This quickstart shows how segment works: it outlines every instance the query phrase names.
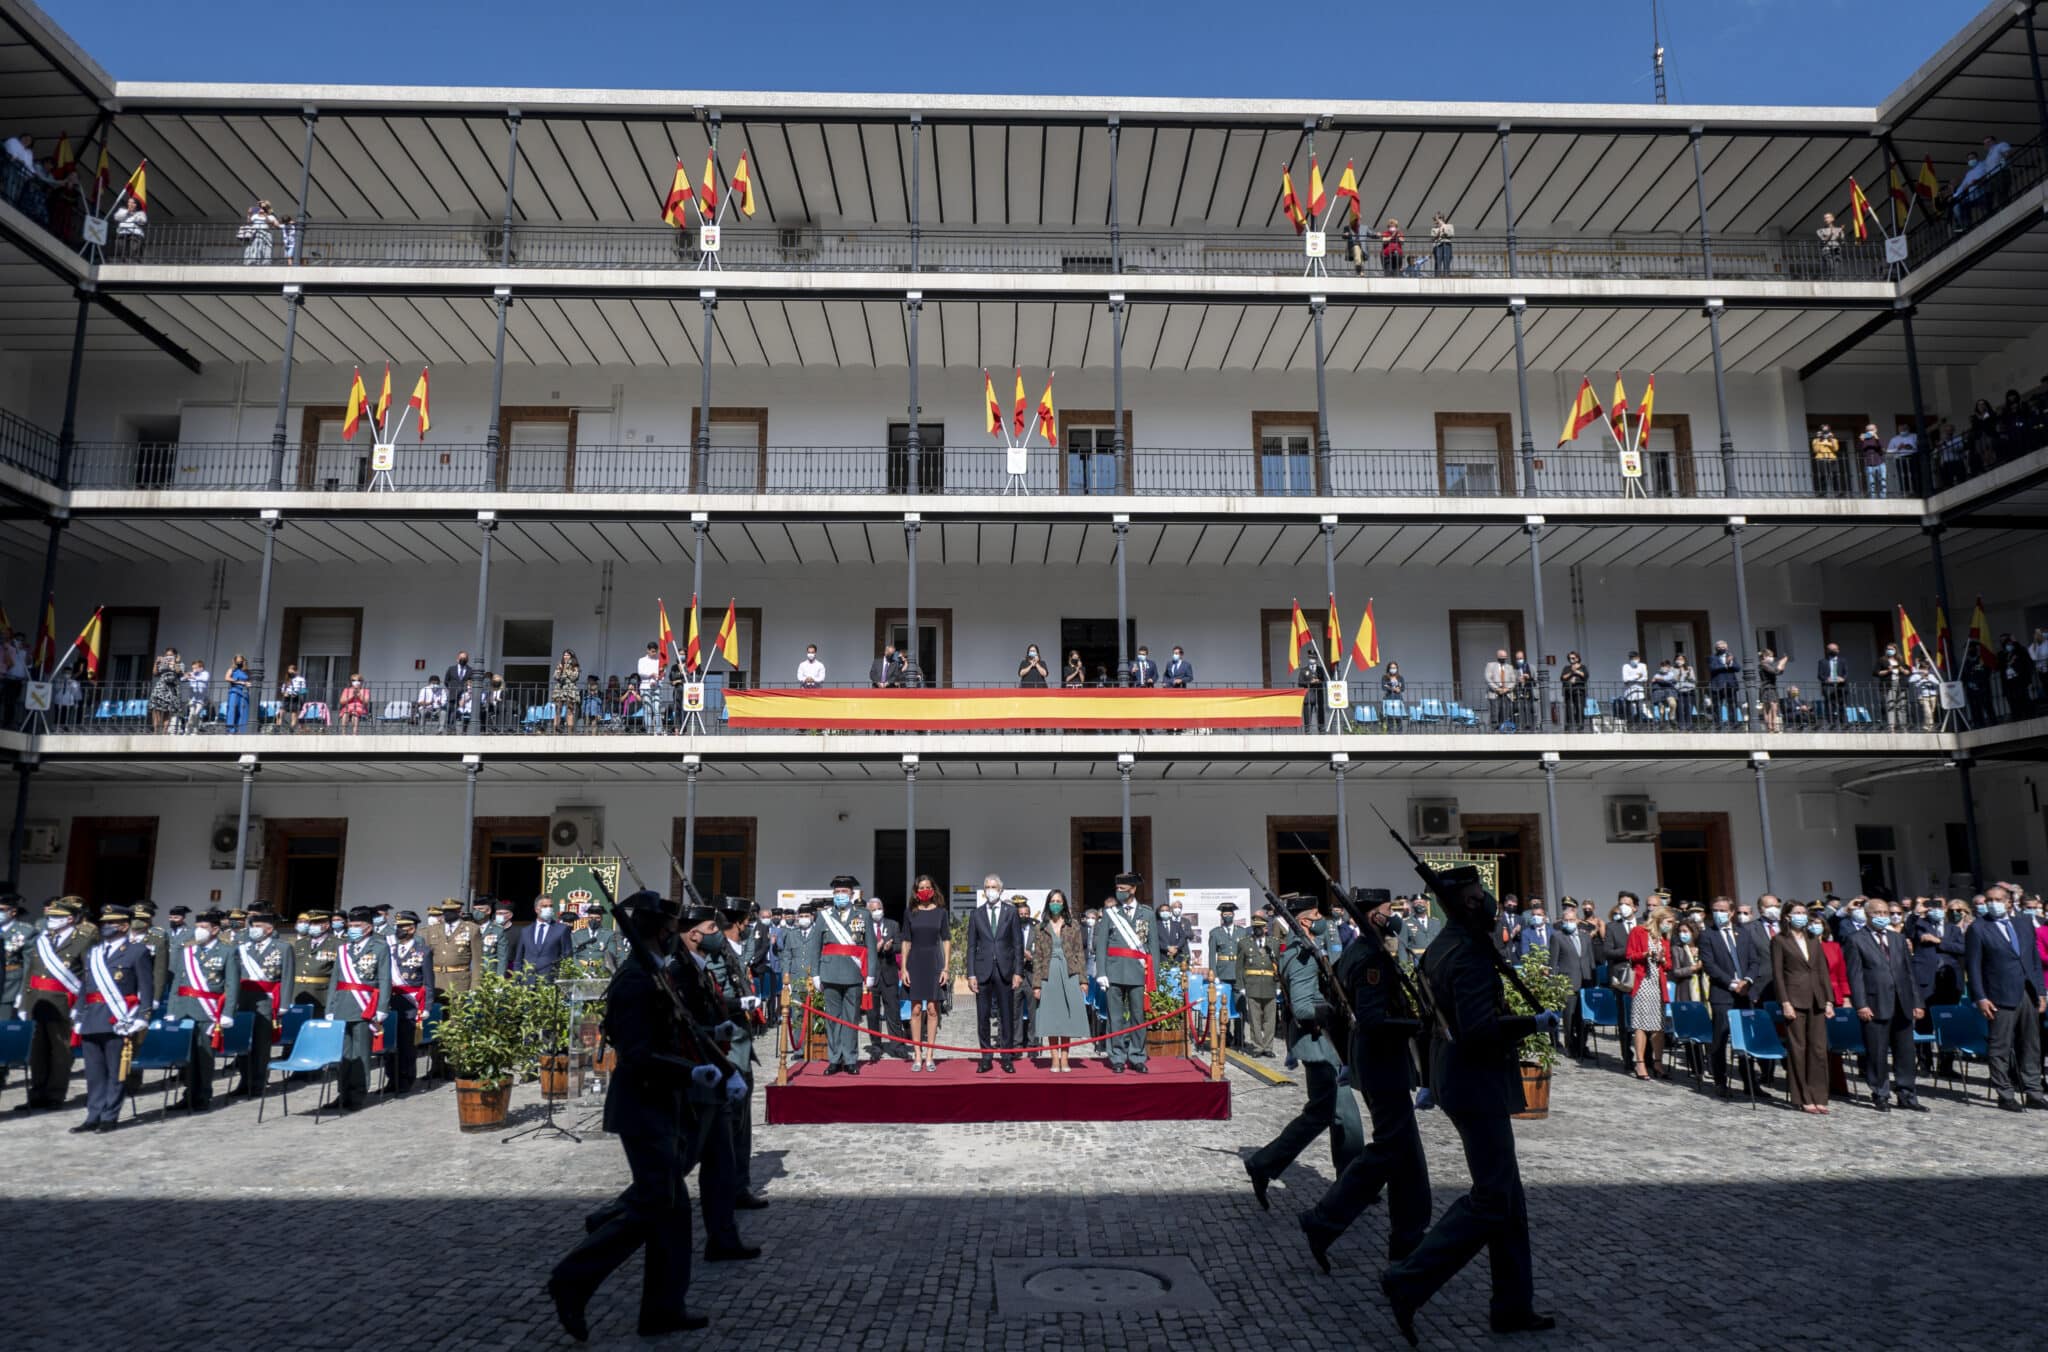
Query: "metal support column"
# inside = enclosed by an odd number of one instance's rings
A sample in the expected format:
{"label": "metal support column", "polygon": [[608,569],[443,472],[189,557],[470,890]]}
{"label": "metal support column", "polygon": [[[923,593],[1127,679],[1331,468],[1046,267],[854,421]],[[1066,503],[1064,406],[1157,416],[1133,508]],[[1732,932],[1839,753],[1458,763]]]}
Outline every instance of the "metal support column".
{"label": "metal support column", "polygon": [[[298,238],[302,238],[308,219],[309,208],[311,165],[317,143],[316,130],[318,115],[317,109],[309,106],[302,110],[302,118],[305,124],[305,133],[301,166],[301,178],[295,204],[296,214],[295,221],[299,228]],[[287,257],[287,263],[296,263],[297,259]]]}
{"label": "metal support column", "polygon": [[915,669],[917,686],[931,685],[930,675],[923,668],[918,633],[917,604],[917,567],[918,539],[921,528],[920,514],[906,513],[904,519],[907,567],[906,606],[906,669]]}
{"label": "metal support column", "polygon": [[1131,798],[1131,778],[1134,768],[1134,757],[1129,753],[1120,753],[1118,757],[1118,767],[1121,795],[1121,847],[1122,871],[1129,872],[1133,869],[1133,852]]}
{"label": "metal support column", "polygon": [[507,167],[505,176],[506,188],[500,243],[500,266],[509,266],[511,261],[511,247],[514,225],[516,172],[518,161],[518,137],[522,116],[516,108],[506,113],[509,130]]}
{"label": "metal support column", "polygon": [[6,879],[0,882],[0,893],[19,893],[21,885],[20,874],[22,854],[25,847],[26,818],[29,806],[31,778],[37,764],[34,756],[25,756],[15,762],[14,768],[17,778],[15,806],[8,847]]}
{"label": "metal support column", "polygon": [[1545,819],[1547,866],[1545,870],[1549,892],[1550,916],[1562,918],[1563,897],[1567,895],[1563,878],[1563,857],[1559,843],[1556,783],[1560,760],[1558,753],[1546,751],[1541,758],[1545,779],[1546,812]]}
{"label": "metal support column", "polygon": [[1129,523],[1129,516],[1117,515],[1112,518],[1116,578],[1117,612],[1116,626],[1117,630],[1118,663],[1115,680],[1117,686],[1129,683],[1131,654],[1128,641],[1127,574],[1126,552]]}
{"label": "metal support column", "polygon": [[1725,302],[1719,299],[1709,299],[1704,306],[1709,323],[1719,435],[1718,449],[1723,481],[1723,497],[1737,496],[1731,427],[1728,411],[1721,333],[1721,322]]}
{"label": "metal support column", "polygon": [[698,425],[694,451],[698,464],[695,482],[700,486],[708,480],[708,455],[711,443],[712,376],[711,367],[716,293],[712,290],[699,291],[703,314],[702,344],[700,350],[701,381]]}
{"label": "metal support column", "polygon": [[909,192],[910,256],[910,271],[914,273],[921,270],[920,248],[921,244],[921,148],[922,114],[912,114],[910,118],[911,134],[911,178]]}
{"label": "metal support column", "polygon": [[1776,894],[1774,852],[1766,774],[1770,754],[1766,752],[1752,752],[1749,758],[1754,775],[1759,815],[1761,855],[1766,893]]}
{"label": "metal support column", "polygon": [[914,496],[920,492],[922,461],[920,426],[921,408],[919,384],[920,333],[923,298],[921,292],[910,292],[906,298],[907,325],[908,385],[905,484],[906,492]]}
{"label": "metal support column", "polygon": [[[1334,515],[1324,515],[1320,518],[1319,531],[1323,544],[1327,594],[1333,606],[1336,583],[1336,549],[1335,540],[1338,518]],[[1332,684],[1338,679],[1338,672],[1342,663],[1341,632],[1338,637],[1338,650],[1324,653],[1325,679]],[[1344,715],[1329,708],[1326,688],[1323,732],[1340,731]]]}
{"label": "metal support column", "polygon": [[2043,73],[2034,19],[2034,4],[2027,4],[2025,27],[2033,88],[2037,112],[2037,121],[2041,137],[2048,140],[2048,91],[2044,91]]}
{"label": "metal support column", "polygon": [[248,654],[251,664],[251,682],[256,701],[256,716],[252,721],[252,727],[261,728],[260,710],[263,693],[267,688],[267,642],[276,537],[283,524],[282,512],[276,509],[265,509],[259,512],[260,525],[264,535],[262,559],[260,568],[254,649]]}
{"label": "metal support column", "polygon": [[1123,293],[1112,293],[1108,300],[1112,329],[1112,373],[1113,395],[1112,447],[1116,462],[1120,488],[1128,493],[1132,485],[1123,482],[1123,470],[1126,445],[1124,426],[1125,420],[1125,404],[1122,355],[1123,330],[1122,325],[1126,303]]}
{"label": "metal support column", "polygon": [[1710,281],[1714,276],[1710,230],[1708,218],[1701,147],[1703,127],[1695,126],[1688,130],[1695,181],[1697,210],[1699,214],[1699,232],[1703,258],[1703,276]]}
{"label": "metal support column", "polygon": [[[1941,538],[1946,526],[1938,521],[1934,524],[1923,526],[1930,548],[1932,575],[1939,613],[1944,619],[1951,614],[1946,583],[1945,562],[1941,545]],[[1939,663],[1945,679],[1959,679],[1959,665],[1952,654],[1944,651],[1938,653]]]}
{"label": "metal support column", "polygon": [[495,483],[501,442],[505,348],[507,335],[507,312],[513,298],[510,287],[494,288],[496,323],[490,406],[485,435],[489,462],[483,469],[488,481]]}
{"label": "metal support column", "polygon": [[[917,830],[916,819],[916,784],[919,762],[917,753],[904,754],[901,762],[905,780],[905,865],[902,896],[906,915],[913,902],[917,866],[916,853]],[[884,884],[879,877],[876,882],[877,890]]]}
{"label": "metal support column", "polygon": [[1972,779],[1972,762],[1965,753],[1953,753],[1952,762],[1957,772],[1972,892],[1983,885],[1984,872],[1975,806]]}
{"label": "metal support column", "polygon": [[1922,479],[1914,496],[1929,496],[1934,488],[1932,469],[1937,448],[1932,445],[1924,407],[1922,386],[1913,321],[1913,306],[1909,300],[1895,300],[1895,308],[1900,317],[1908,369],[1910,394],[1916,444],[1920,447],[1914,462],[1916,471]]}
{"label": "metal support column", "polygon": [[1523,731],[1534,731],[1546,725],[1548,716],[1546,622],[1540,541],[1546,518],[1539,516],[1525,517],[1524,528],[1528,538],[1531,569],[1535,652],[1531,664],[1535,677],[1534,726]]}
{"label": "metal support column", "polygon": [[1331,442],[1327,398],[1324,317],[1327,303],[1325,297],[1315,295],[1309,300],[1314,334],[1315,374],[1317,409],[1316,444],[1317,495],[1328,495],[1331,491]]}
{"label": "metal support column", "polygon": [[1335,823],[1339,870],[1338,879],[1346,890],[1354,885],[1350,857],[1346,795],[1346,782],[1348,770],[1348,754],[1340,752],[1332,754],[1331,763],[1335,785],[1336,817]]}
{"label": "metal support column", "polygon": [[1118,166],[1120,135],[1120,119],[1112,116],[1108,121],[1109,167],[1109,190],[1108,205],[1111,269],[1113,273],[1121,273],[1121,236],[1118,177]]}
{"label": "metal support column", "polygon": [[460,871],[453,895],[468,901],[473,896],[472,875],[477,792],[482,760],[480,755],[470,754],[463,757],[465,776],[465,811],[461,835]]}
{"label": "metal support column", "polygon": [[701,765],[700,757],[693,754],[684,756],[685,794],[685,813],[683,847],[681,866],[683,878],[686,882],[694,881],[695,834],[697,791]]}
{"label": "metal support column", "polygon": [[1752,661],[1751,643],[1753,638],[1742,547],[1742,534],[1746,526],[1746,518],[1730,517],[1724,527],[1731,543],[1731,555],[1736,597],[1738,632],[1736,650],[1740,666],[1742,709],[1746,713],[1752,710],[1757,693],[1755,682],[1756,674]]}
{"label": "metal support column", "polygon": [[702,592],[704,554],[707,542],[709,518],[707,513],[692,513],[691,518],[693,534],[692,561],[693,566],[692,597],[692,621],[694,623]]}
{"label": "metal support column", "polygon": [[286,313],[285,337],[282,351],[279,395],[271,445],[271,469],[269,487],[274,491],[284,488],[284,466],[286,450],[287,422],[293,367],[297,320],[302,301],[300,288],[296,285],[286,285],[283,290]]}
{"label": "metal support column", "polygon": [[1511,162],[1509,146],[1510,126],[1507,122],[1497,126],[1497,133],[1503,178],[1503,207],[1505,227],[1508,277],[1512,278],[1517,275],[1517,257],[1514,210],[1512,200],[1512,185]]}
{"label": "metal support column", "polygon": [[1520,422],[1520,457],[1522,473],[1522,496],[1535,496],[1537,492],[1536,472],[1524,340],[1524,314],[1527,302],[1524,298],[1513,298],[1508,303],[1513,329]]}
{"label": "metal support column", "polygon": [[67,374],[65,404],[59,431],[59,443],[55,479],[58,486],[68,488],[71,480],[71,463],[76,436],[76,417],[82,374],[82,364],[93,293],[91,284],[81,284],[76,291],[77,305],[71,356]]}
{"label": "metal support column", "polygon": [[[487,650],[491,550],[497,523],[494,511],[479,511],[476,517],[481,530],[481,539],[474,644],[471,656],[473,670],[489,669]],[[451,692],[449,698],[458,701],[461,692]]]}
{"label": "metal support column", "polygon": [[260,767],[256,755],[251,754],[240,757],[241,779],[234,864],[234,896],[236,909],[244,909],[246,902],[246,874],[247,844],[253,784]]}

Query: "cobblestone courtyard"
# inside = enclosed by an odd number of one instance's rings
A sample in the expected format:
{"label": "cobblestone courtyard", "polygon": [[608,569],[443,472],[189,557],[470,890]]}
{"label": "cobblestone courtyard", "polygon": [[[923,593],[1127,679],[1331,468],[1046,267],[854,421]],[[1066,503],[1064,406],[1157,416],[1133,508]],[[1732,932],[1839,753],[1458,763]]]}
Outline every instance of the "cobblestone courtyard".
{"label": "cobblestone courtyard", "polygon": [[[1184,1348],[1315,1349],[1399,1344],[1376,1287],[1385,1218],[1376,1207],[1333,1253],[1334,1277],[1315,1270],[1293,1220],[1329,1178],[1328,1149],[1315,1146],[1274,1189],[1272,1213],[1255,1207],[1238,1162],[1295,1110],[1299,1086],[1269,1087],[1233,1067],[1235,1121],[1127,1126],[756,1127],[757,1176],[773,1206],[741,1221],[766,1254],[754,1263],[697,1267],[691,1305],[714,1319],[693,1345],[724,1349]],[[305,1094],[289,1119],[236,1100],[199,1119],[158,1120],[158,1094],[144,1094],[142,1118],[112,1136],[68,1136],[79,1112],[0,1116],[0,1227],[7,1253],[6,1345],[21,1352],[89,1343],[143,1348],[448,1349],[570,1345],[555,1325],[541,1283],[588,1209],[624,1184],[619,1148],[594,1130],[581,1143],[458,1133],[451,1089],[444,1085],[316,1125]],[[2008,1116],[1944,1088],[1929,1094],[1932,1114],[1881,1116],[1845,1103],[1827,1120],[1713,1100],[1683,1080],[1642,1085],[1601,1066],[1560,1072],[1551,1120],[1517,1128],[1537,1252],[1538,1304],[1561,1317],[1556,1335],[1494,1341],[1486,1331],[1483,1260],[1422,1314],[1424,1346],[1756,1348],[2040,1348],[2048,1299],[2035,1274],[2048,1198],[2048,1115]],[[1200,1283],[1140,1309],[1145,1281],[1120,1270],[1023,1282],[1027,1295],[1109,1293],[1111,1313],[1033,1313],[1001,1291],[1026,1260],[1182,1259]],[[592,1305],[594,1346],[632,1347],[636,1261]],[[1463,1164],[1447,1122],[1423,1115],[1439,1210],[1465,1185]],[[515,1127],[538,1116],[530,1086],[515,1099]]]}

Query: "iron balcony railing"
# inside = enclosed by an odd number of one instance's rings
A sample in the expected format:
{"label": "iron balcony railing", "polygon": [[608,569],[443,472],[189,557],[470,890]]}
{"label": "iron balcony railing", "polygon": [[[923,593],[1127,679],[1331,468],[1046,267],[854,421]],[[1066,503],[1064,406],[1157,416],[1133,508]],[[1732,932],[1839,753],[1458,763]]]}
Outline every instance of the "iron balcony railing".
{"label": "iron balcony railing", "polygon": [[270,489],[312,494],[364,493],[383,490],[448,493],[605,493],[775,495],[928,495],[1496,498],[1911,498],[1930,490],[1921,464],[1893,465],[1880,482],[1845,458],[1818,468],[1807,451],[1649,451],[1638,477],[1625,476],[1614,451],[1538,450],[1526,465],[1519,452],[1454,452],[1426,449],[1251,450],[1207,448],[1133,448],[1124,455],[1036,448],[1016,455],[1000,447],[921,447],[914,456],[905,446],[787,446],[696,449],[686,445],[579,445],[571,449],[400,442],[387,480],[374,473],[367,437],[357,443],[286,448],[280,470],[270,443],[77,443],[72,452],[70,488],[176,492]]}
{"label": "iron balcony railing", "polygon": [[[1300,276],[1310,265],[1303,238],[1283,229],[1252,232],[1054,229],[762,226],[726,225],[715,261],[724,269],[775,272],[882,272]],[[157,265],[338,266],[454,268],[693,269],[708,265],[696,231],[634,224],[514,225],[509,239],[499,223],[305,222],[299,229],[291,259],[274,231],[267,248],[239,238],[244,221],[166,222],[150,229],[138,262]],[[1507,235],[1459,234],[1441,256],[1424,231],[1390,252],[1376,233],[1358,238],[1329,230],[1324,265],[1331,276],[1617,280],[1705,279],[1709,260],[1697,234],[1515,235],[1511,268]],[[1730,236],[1711,240],[1711,276],[1726,280],[1881,281],[1888,276],[1880,240],[1852,243],[1829,255],[1812,236]]]}
{"label": "iron balcony railing", "polygon": [[60,442],[58,437],[33,423],[8,412],[0,411],[0,461],[40,479],[54,483],[58,472]]}
{"label": "iron balcony railing", "polygon": [[[1355,736],[1581,734],[1623,737],[1643,735],[1712,737],[1760,732],[1833,732],[1882,735],[1948,731],[2006,721],[2008,713],[1994,681],[1967,715],[1944,717],[1932,693],[1865,682],[1844,687],[1839,697],[1825,697],[1810,683],[1781,681],[1774,701],[1765,701],[1754,687],[1725,695],[1702,686],[1690,692],[1606,681],[1569,694],[1550,682],[1544,692],[1491,698],[1482,683],[1410,682],[1391,695],[1377,670],[1347,677],[1348,708],[1331,711],[1320,690],[1306,703],[1302,731]],[[153,686],[59,682],[47,730],[70,735],[258,734],[332,738],[371,735],[611,736],[699,732],[685,721],[679,689],[663,681],[649,699],[634,679],[606,677],[594,691],[585,677],[575,700],[556,702],[548,683],[516,683],[474,691],[466,704],[416,680],[366,682],[356,696],[346,684],[315,687],[293,700],[265,681],[266,694],[230,695],[225,682],[215,677],[200,697],[183,681],[152,703]],[[702,735],[731,735],[724,694],[728,673],[715,671],[707,681]],[[1260,688],[1268,683],[1258,675],[1235,679],[1202,675],[1199,688]],[[1017,682],[946,682],[953,689],[1008,689]],[[868,688],[866,681],[832,681],[832,689]],[[1272,684],[1293,685],[1293,678],[1276,671]],[[833,735],[866,736],[866,730],[841,728]],[[1056,662],[1051,682],[1064,685]],[[768,685],[794,686],[793,677]]]}

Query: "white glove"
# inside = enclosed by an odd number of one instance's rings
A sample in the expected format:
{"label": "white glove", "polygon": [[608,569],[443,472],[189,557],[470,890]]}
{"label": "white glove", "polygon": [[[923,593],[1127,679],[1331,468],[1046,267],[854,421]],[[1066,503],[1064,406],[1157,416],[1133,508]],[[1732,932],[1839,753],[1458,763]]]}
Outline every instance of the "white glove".
{"label": "white glove", "polygon": [[226,1016],[220,1020],[219,1026],[224,1030],[234,1027],[235,1020],[233,1016]]}
{"label": "white glove", "polygon": [[1097,979],[1098,986],[1103,989],[1108,989],[1109,983],[1106,976],[1099,976]]}
{"label": "white glove", "polygon": [[717,1068],[708,1064],[699,1064],[691,1070],[691,1078],[694,1084],[706,1089],[714,1088],[719,1081],[720,1073]]}
{"label": "white glove", "polygon": [[874,984],[873,978],[866,978],[863,983],[864,989],[872,989]]}
{"label": "white glove", "polygon": [[741,999],[740,1004],[742,1010],[750,1012],[761,1007],[763,1001],[757,996],[746,996]]}
{"label": "white glove", "polygon": [[743,1035],[744,1030],[737,1024],[729,1020],[719,1024],[711,1030],[711,1035],[715,1040],[727,1042],[733,1041]]}
{"label": "white glove", "polygon": [[725,1089],[726,1101],[730,1104],[738,1104],[746,1098],[748,1091],[747,1085],[743,1077],[738,1074],[733,1074],[727,1079]]}

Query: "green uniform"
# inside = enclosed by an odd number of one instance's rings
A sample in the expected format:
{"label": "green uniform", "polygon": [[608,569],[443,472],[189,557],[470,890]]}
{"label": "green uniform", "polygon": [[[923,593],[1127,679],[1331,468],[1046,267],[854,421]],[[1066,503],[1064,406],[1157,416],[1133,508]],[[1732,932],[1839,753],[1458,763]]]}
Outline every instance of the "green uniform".
{"label": "green uniform", "polygon": [[172,994],[165,1011],[171,1020],[191,1020],[191,1051],[186,1070],[186,1094],[183,1105],[199,1112],[210,1106],[215,1068],[214,1053],[218,1030],[233,1026],[240,976],[239,954],[234,945],[216,937],[203,944],[192,941],[180,945],[170,958]]}
{"label": "green uniform", "polygon": [[372,935],[352,943],[345,939],[335,948],[325,1006],[329,1016],[347,1023],[342,1062],[339,1069],[340,1103],[344,1111],[361,1107],[366,1099],[372,1048],[383,1014],[391,1008],[391,948],[382,938]]}
{"label": "green uniform", "polygon": [[1232,1046],[1238,1042],[1238,1015],[1237,1001],[1238,967],[1237,952],[1240,942],[1247,937],[1246,932],[1231,924],[1214,927],[1207,935],[1208,966],[1212,978],[1221,985],[1225,1021],[1229,1030],[1227,1041]]}
{"label": "green uniform", "polygon": [[481,962],[483,967],[500,975],[505,973],[511,945],[510,936],[512,926],[501,924],[494,919],[480,928]]}
{"label": "green uniform", "polygon": [[1108,906],[1094,932],[1097,981],[1106,994],[1109,1031],[1106,1058],[1113,1071],[1126,1065],[1142,1068],[1147,1064],[1146,1031],[1138,1027],[1150,1017],[1146,1011],[1147,988],[1154,984],[1161,957],[1159,923],[1151,908],[1140,903],[1127,910],[1122,906]]}
{"label": "green uniform", "polygon": [[[29,1061],[28,1105],[35,1107],[60,1107],[67,1097],[73,1057],[70,1043],[76,1001],[83,998],[82,988],[69,996],[65,991],[81,987],[86,956],[93,945],[75,924],[58,937],[46,931],[36,934],[24,948],[23,980],[15,1008],[34,1024]],[[39,979],[46,985],[54,983],[58,989],[36,989]]]}
{"label": "green uniform", "polygon": [[803,1029],[799,1026],[803,1018],[800,995],[803,984],[811,979],[813,973],[810,954],[812,931],[817,927],[814,917],[809,928],[798,925],[785,928],[782,948],[785,1020],[792,1059],[802,1059],[806,1040]]}
{"label": "green uniform", "polygon": [[706,955],[706,973],[711,977],[723,1005],[722,1016],[741,1030],[727,1048],[727,1059],[742,1072],[747,1086],[747,1097],[739,1103],[724,1103],[719,1108],[730,1136],[736,1184],[741,1192],[753,1192],[751,1169],[751,1110],[758,1058],[754,1049],[754,1034],[749,1012],[742,1008],[742,1000],[755,994],[742,949],[728,939],[723,947]]}
{"label": "green uniform", "polygon": [[324,927],[309,935],[296,936],[291,942],[294,955],[293,989],[286,1002],[311,1004],[316,1014],[325,1010],[328,990],[331,981],[335,955],[340,943],[340,937]]}
{"label": "green uniform", "polygon": [[1343,1058],[1323,1024],[1327,1011],[1312,948],[1313,936],[1292,936],[1280,960],[1280,982],[1289,1003],[1293,1036],[1289,1051],[1302,1064],[1307,1094],[1302,1109],[1273,1140],[1246,1161],[1246,1168],[1255,1180],[1277,1178],[1318,1135],[1330,1131],[1333,1165],[1340,1176],[1363,1149],[1363,1133],[1355,1097],[1337,1081]]}
{"label": "green uniform", "polygon": [[169,960],[171,944],[166,932],[159,927],[151,926],[141,940],[149,952],[152,963],[152,989],[155,993],[156,1006],[159,1011],[167,1006],[169,995]]}
{"label": "green uniform", "polygon": [[[860,1021],[863,991],[870,986],[880,963],[875,934],[864,909],[834,907],[819,913],[810,933],[809,965],[821,988],[823,1012],[830,1017],[826,1026],[828,1064],[858,1068],[858,1033],[854,1025]],[[857,950],[832,952],[827,949]]]}
{"label": "green uniform", "polygon": [[241,1080],[236,1092],[251,1096],[260,1091],[266,1081],[278,1016],[290,1003],[295,990],[296,946],[274,933],[267,939],[250,941],[241,947],[238,993],[231,1003],[238,1016],[254,1020],[249,1054],[241,1061]]}
{"label": "green uniform", "polygon": [[34,927],[20,920],[16,920],[0,928],[0,958],[4,958],[4,975],[0,975],[0,1006],[4,1006],[10,1017],[20,997],[24,984],[24,974],[27,951],[37,932]]}
{"label": "green uniform", "polygon": [[1245,1023],[1244,1040],[1253,1053],[1266,1057],[1272,1054],[1275,1032],[1279,965],[1269,936],[1251,933],[1240,939],[1237,949],[1238,979]]}
{"label": "green uniform", "polygon": [[468,921],[459,921],[454,924],[437,926],[427,938],[432,957],[434,990],[442,994],[468,991],[485,968],[480,927]]}

